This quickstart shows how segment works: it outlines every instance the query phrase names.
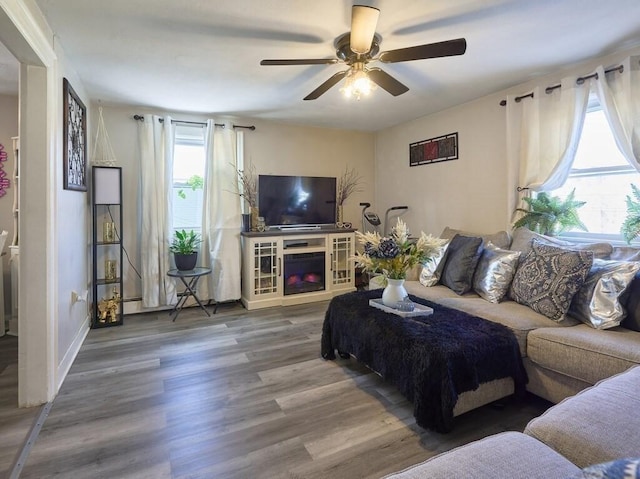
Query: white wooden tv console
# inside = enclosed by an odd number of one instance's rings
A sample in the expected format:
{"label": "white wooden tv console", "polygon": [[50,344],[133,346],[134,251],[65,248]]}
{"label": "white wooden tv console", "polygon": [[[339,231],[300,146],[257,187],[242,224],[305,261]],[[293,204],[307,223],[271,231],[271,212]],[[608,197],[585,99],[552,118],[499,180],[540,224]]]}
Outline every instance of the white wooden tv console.
{"label": "white wooden tv console", "polygon": [[274,306],[300,304],[331,299],[335,295],[355,290],[355,267],[351,257],[355,251],[355,230],[340,228],[315,228],[298,230],[271,230],[263,232],[242,232],[243,255],[242,276],[242,302],[248,310]]}

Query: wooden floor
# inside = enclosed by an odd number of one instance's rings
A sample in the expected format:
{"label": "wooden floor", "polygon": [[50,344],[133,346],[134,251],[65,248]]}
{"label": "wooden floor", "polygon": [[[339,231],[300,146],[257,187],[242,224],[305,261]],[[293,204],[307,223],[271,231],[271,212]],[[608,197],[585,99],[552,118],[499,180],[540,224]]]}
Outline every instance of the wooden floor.
{"label": "wooden floor", "polygon": [[13,463],[23,446],[35,419],[40,411],[41,407],[25,408],[18,408],[18,337],[6,335],[0,338],[0,478],[8,477]]}
{"label": "wooden floor", "polygon": [[263,478],[377,478],[467,442],[504,430],[522,430],[528,421],[548,407],[548,403],[532,396],[523,402],[484,407],[457,418],[454,432],[443,436],[416,426],[410,405],[397,391],[355,360],[324,361],[319,354],[322,321],[327,302],[249,312],[236,304],[219,306],[218,313],[209,319],[198,309],[185,310],[173,324],[166,313],[127,316],[125,326],[91,331],[64,383],[22,472],[21,478]]}

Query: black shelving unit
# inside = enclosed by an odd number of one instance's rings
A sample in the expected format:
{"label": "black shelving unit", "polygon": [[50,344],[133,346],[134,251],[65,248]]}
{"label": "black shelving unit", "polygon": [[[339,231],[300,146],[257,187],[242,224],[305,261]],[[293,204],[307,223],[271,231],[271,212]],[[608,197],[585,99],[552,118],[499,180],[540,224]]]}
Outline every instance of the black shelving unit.
{"label": "black shelving unit", "polygon": [[93,257],[92,280],[92,305],[91,328],[97,328],[123,325],[123,236],[122,167],[100,166],[92,166],[92,253]]}

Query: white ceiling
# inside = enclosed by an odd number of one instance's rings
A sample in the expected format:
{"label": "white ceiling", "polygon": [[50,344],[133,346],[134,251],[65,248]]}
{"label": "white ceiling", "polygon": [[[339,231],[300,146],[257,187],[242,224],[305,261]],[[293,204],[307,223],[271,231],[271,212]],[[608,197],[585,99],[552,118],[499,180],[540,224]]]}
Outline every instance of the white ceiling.
{"label": "white ceiling", "polygon": [[92,98],[107,104],[125,104],[174,111],[273,119],[320,126],[374,131],[407,121],[508,87],[583,60],[640,44],[640,0],[386,0],[358,2],[378,7],[381,11],[377,32],[382,36],[381,51],[464,37],[468,45],[465,56],[378,65],[410,88],[410,92],[395,98],[380,88],[362,101],[344,100],[337,86],[313,102],[301,99],[336,72],[345,69],[345,65],[305,66],[259,66],[261,58],[333,58],[335,38],[349,30],[352,0],[36,0]]}

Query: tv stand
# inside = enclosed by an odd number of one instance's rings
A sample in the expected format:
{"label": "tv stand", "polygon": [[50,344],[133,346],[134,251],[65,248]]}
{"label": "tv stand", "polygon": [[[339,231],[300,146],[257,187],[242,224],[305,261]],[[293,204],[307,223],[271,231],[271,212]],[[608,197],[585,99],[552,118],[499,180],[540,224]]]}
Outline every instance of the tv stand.
{"label": "tv stand", "polygon": [[[276,227],[275,226],[276,230],[287,231],[310,231],[321,230],[323,226],[319,225],[282,225]],[[273,231],[272,229],[268,231]]]}
{"label": "tv stand", "polygon": [[243,261],[242,270],[242,303],[249,310],[267,307],[300,304],[317,301],[329,300],[334,296],[355,290],[355,269],[352,257],[355,251],[355,235],[353,229],[315,228],[311,230],[287,229],[262,232],[242,232]]}

